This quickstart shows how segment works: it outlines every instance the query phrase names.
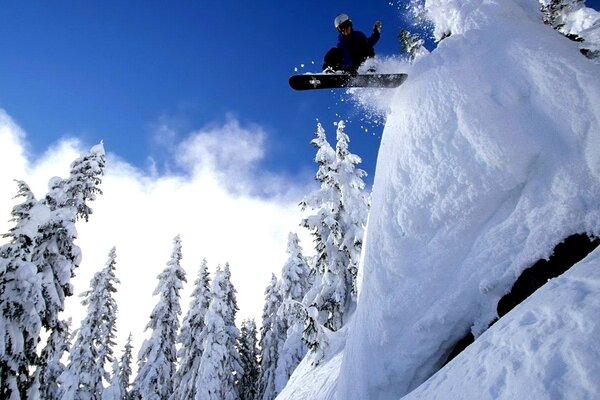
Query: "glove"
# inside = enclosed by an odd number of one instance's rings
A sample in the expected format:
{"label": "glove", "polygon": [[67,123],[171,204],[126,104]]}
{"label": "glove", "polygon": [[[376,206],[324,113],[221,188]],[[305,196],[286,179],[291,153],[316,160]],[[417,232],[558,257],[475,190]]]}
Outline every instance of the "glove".
{"label": "glove", "polygon": [[379,33],[381,32],[382,25],[381,21],[376,21],[373,28],[373,31]]}

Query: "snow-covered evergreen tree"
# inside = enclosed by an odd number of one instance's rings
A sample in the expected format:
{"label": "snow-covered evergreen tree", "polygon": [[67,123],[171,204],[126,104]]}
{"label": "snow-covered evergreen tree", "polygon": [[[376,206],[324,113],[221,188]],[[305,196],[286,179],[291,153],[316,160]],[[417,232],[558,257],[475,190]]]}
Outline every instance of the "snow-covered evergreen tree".
{"label": "snow-covered evergreen tree", "polygon": [[279,344],[275,383],[276,392],[280,392],[284,388],[292,373],[306,353],[307,348],[302,339],[304,320],[299,320],[295,305],[302,301],[308,289],[310,269],[306,259],[303,255],[297,234],[289,233],[287,252],[290,256],[283,267],[279,288],[282,300],[282,304],[278,311],[278,317],[285,333],[282,337],[283,341]]}
{"label": "snow-covered evergreen tree", "polygon": [[227,286],[228,311],[226,314],[226,324],[228,336],[229,360],[229,367],[232,373],[227,377],[231,380],[226,384],[226,388],[230,388],[230,392],[236,396],[238,396],[237,391],[238,382],[242,379],[244,372],[241,366],[241,361],[238,349],[238,344],[240,332],[236,325],[236,316],[239,309],[237,302],[237,291],[231,281],[231,272],[229,263],[226,263],[223,270],[226,278]]}
{"label": "snow-covered evergreen tree", "polygon": [[61,208],[72,207],[77,217],[88,220],[92,210],[86,202],[95,200],[97,194],[103,194],[99,187],[102,181],[100,177],[103,173],[105,165],[105,154],[102,142],[92,148],[89,153],[73,161],[70,168],[70,175],[68,179],[54,178],[51,180],[49,193],[45,196],[45,202],[51,210]]}
{"label": "snow-covered evergreen tree", "polygon": [[361,162],[360,158],[348,151],[349,137],[344,133],[345,124],[340,120],[337,130],[337,142],[334,159],[331,155],[332,148],[327,145],[322,127],[318,125],[317,138],[313,143],[319,148],[316,159],[319,164],[317,179],[321,184],[320,189],[308,196],[301,204],[303,208],[310,207],[317,210],[317,214],[307,217],[302,224],[310,230],[315,238],[317,254],[317,279],[305,299],[305,305],[316,307],[319,312],[318,322],[333,331],[340,329],[344,323],[344,316],[348,311],[356,294],[356,279],[364,226],[367,214],[368,196],[364,191],[365,186],[362,178],[366,173],[356,166]]}
{"label": "snow-covered evergreen tree", "polygon": [[283,301],[302,301],[309,284],[310,267],[305,257],[297,234],[290,232],[288,239],[287,252],[289,256],[282,269],[282,273],[279,288]]}
{"label": "snow-covered evergreen tree", "polygon": [[150,320],[145,329],[152,329],[150,338],[145,340],[139,353],[138,361],[139,367],[138,374],[134,382],[134,389],[135,396],[144,400],[167,400],[173,391],[173,377],[176,372],[176,342],[179,329],[179,316],[181,312],[179,292],[182,288],[186,278],[184,269],[179,265],[182,257],[180,236],[174,238],[174,248],[171,258],[166,267],[158,276],[159,283],[153,295],[159,295],[159,300],[151,314]]}
{"label": "snow-covered evergreen tree", "polygon": [[199,378],[196,383],[196,398],[206,400],[231,400],[239,398],[235,380],[241,378],[238,374],[240,370],[240,359],[236,344],[239,333],[233,322],[236,307],[233,286],[230,281],[230,274],[228,266],[223,270],[219,267],[216,271],[211,290],[212,298],[205,320],[205,329],[203,345],[203,351],[200,364]]}
{"label": "snow-covered evergreen tree", "polygon": [[275,384],[276,371],[278,359],[278,351],[279,345],[283,340],[284,331],[282,333],[277,312],[282,303],[278,280],[274,274],[273,274],[270,282],[265,291],[265,304],[263,309],[260,345],[261,353],[261,372],[259,382],[259,394],[258,399],[263,400],[271,400],[275,398],[277,394]]}
{"label": "snow-covered evergreen tree", "polygon": [[59,321],[56,327],[52,330],[45,346],[41,353],[36,371],[34,375],[34,380],[28,394],[27,398],[31,400],[37,399],[52,400],[56,400],[60,398],[58,382],[60,375],[64,372],[65,367],[61,361],[62,356],[70,348],[70,328],[71,320],[66,321]]}
{"label": "snow-covered evergreen tree", "polygon": [[208,270],[207,261],[203,259],[194,287],[191,297],[192,298],[189,309],[183,320],[178,339],[180,346],[178,354],[179,362],[179,366],[176,374],[174,378],[174,385],[175,389],[171,398],[172,400],[183,399],[195,399],[196,395],[196,382],[198,379],[199,368],[203,350],[202,347],[204,336],[203,330],[205,325],[204,320],[209,307],[211,298],[210,279]]}
{"label": "snow-covered evergreen tree", "polygon": [[120,400],[121,396],[118,372],[119,374],[119,362],[115,359],[112,364],[112,373],[111,378],[109,384],[103,391],[101,398],[103,400]]}
{"label": "snow-covered evergreen tree", "polygon": [[41,318],[45,310],[45,306],[42,295],[42,283],[38,274],[36,264],[31,261],[32,244],[37,239],[36,225],[38,212],[44,216],[45,207],[39,205],[29,188],[24,182],[18,181],[18,195],[26,199],[12,209],[12,214],[15,225],[5,237],[10,238],[10,242],[0,247],[0,336],[3,340],[0,349],[0,397],[11,400],[25,398],[30,380],[30,367],[36,362],[36,347],[38,343],[42,324]]}
{"label": "snow-covered evergreen tree", "polygon": [[122,355],[119,361],[115,361],[113,364],[113,374],[109,386],[103,392],[102,400],[128,400],[132,398],[129,392],[130,380],[132,373],[132,338],[131,334],[130,334],[125,345]]}
{"label": "snow-covered evergreen tree", "polygon": [[104,388],[103,380],[109,381],[109,374],[106,369],[107,365],[113,361],[113,348],[116,330],[116,322],[117,304],[113,297],[119,282],[115,275],[116,257],[116,249],[112,248],[109,253],[109,257],[104,269],[94,275],[90,285],[90,289],[82,294],[84,298],[83,305],[87,306],[87,314],[82,322],[70,351],[69,362],[60,377],[60,395],[63,400],[79,399],[83,400],[96,399],[101,399]]}
{"label": "snow-covered evergreen tree", "polygon": [[324,285],[332,286],[324,279],[330,268],[330,264],[335,251],[333,240],[333,232],[337,229],[336,212],[339,197],[335,189],[335,162],[336,156],[335,151],[327,140],[324,128],[319,121],[315,134],[316,138],[311,142],[317,149],[315,160],[319,166],[315,179],[320,183],[320,188],[306,196],[300,204],[302,210],[311,209],[317,212],[302,220],[301,225],[309,230],[314,239],[316,254],[315,263],[313,267],[313,285],[305,297],[305,304],[314,306],[321,311],[318,322],[322,324],[326,323],[334,318],[334,310],[335,304],[329,301],[325,301],[322,292]]}
{"label": "snow-covered evergreen tree", "polygon": [[302,339],[307,346],[311,353],[312,359],[311,363],[314,365],[318,365],[323,358],[326,350],[329,344],[326,334],[325,335],[326,328],[318,322],[319,311],[314,307],[305,307],[302,304],[302,307],[295,307],[299,317],[304,320],[304,329]]}
{"label": "snow-covered evergreen tree", "polygon": [[354,302],[357,294],[357,277],[365,227],[367,220],[370,197],[365,188],[365,184],[362,178],[366,176],[366,172],[357,166],[362,162],[360,157],[349,152],[349,138],[345,131],[345,122],[339,121],[337,131],[336,158],[337,165],[336,172],[337,189],[340,195],[339,214],[340,236],[336,237],[339,254],[342,259],[342,263],[349,272],[351,281],[349,282]]}
{"label": "snow-covered evergreen tree", "polygon": [[43,201],[53,213],[51,217],[39,228],[41,237],[35,248],[34,261],[38,266],[38,270],[42,277],[44,297],[46,302],[46,312],[44,318],[44,325],[50,329],[54,327],[58,319],[58,313],[64,309],[64,298],[73,294],[73,290],[70,281],[81,260],[80,248],[73,243],[77,235],[75,224],[77,217],[83,218],[87,221],[92,211],[87,202],[95,199],[97,194],[101,193],[99,186],[105,165],[103,144],[99,144],[93,147],[90,152],[74,161],[71,165],[70,175],[67,179],[55,178],[51,179],[49,184],[50,190]]}
{"label": "snow-covered evergreen tree", "polygon": [[239,400],[256,400],[258,393],[258,384],[260,376],[260,368],[258,358],[257,335],[256,325],[254,320],[245,320],[242,324],[240,332],[239,347],[241,366],[244,373],[242,378],[238,383]]}
{"label": "snow-covered evergreen tree", "polygon": [[584,5],[584,0],[540,0],[542,14],[544,23],[548,24],[556,29],[560,29],[564,25],[567,14],[571,11]]}
{"label": "snow-covered evergreen tree", "polygon": [[16,225],[6,237],[10,237],[11,241],[0,249],[0,294],[1,298],[0,333],[5,339],[0,351],[0,396],[12,399],[25,398],[31,384],[30,369],[36,362],[35,349],[39,342],[42,328],[49,330],[61,329],[57,314],[64,309],[64,298],[72,294],[71,277],[81,258],[80,249],[73,243],[77,235],[74,223],[78,214],[86,217],[92,212],[86,202],[94,199],[94,195],[100,192],[98,187],[104,166],[104,151],[101,144],[93,147],[84,162],[75,162],[69,178],[64,181],[58,178],[51,179],[51,197],[59,200],[37,202],[26,184],[19,182],[19,193],[26,198],[25,202],[14,209],[13,214]]}
{"label": "snow-covered evergreen tree", "polygon": [[[579,42],[580,50],[582,54],[598,63],[600,59],[600,14],[590,9],[586,8],[584,0],[539,0],[544,23],[551,26],[558,31],[570,39]],[[577,14],[581,14],[583,10],[590,11],[584,19],[580,16],[574,17]]]}
{"label": "snow-covered evergreen tree", "polygon": [[319,346],[314,340],[325,335],[317,334],[322,330],[314,324],[322,324],[325,328],[335,331],[341,328],[345,322],[344,318],[355,301],[357,289],[356,284],[360,254],[368,209],[369,198],[362,179],[366,172],[356,167],[361,161],[360,157],[350,153],[348,149],[349,137],[344,133],[345,125],[341,120],[338,124],[336,149],[334,153],[327,141],[322,126],[318,125],[315,139],[312,143],[318,148],[316,160],[320,167],[315,178],[321,183],[319,190],[307,196],[301,204],[303,209],[311,208],[317,212],[303,220],[302,225],[310,230],[315,240],[316,253],[315,276],[314,284],[305,297],[304,304],[317,310],[318,314],[313,319],[305,322],[305,341],[312,350]]}
{"label": "snow-covered evergreen tree", "polygon": [[425,42],[418,33],[412,33],[407,30],[403,29],[398,36],[401,46],[401,52],[406,53],[411,61],[427,53],[427,49],[425,49],[424,44]]}

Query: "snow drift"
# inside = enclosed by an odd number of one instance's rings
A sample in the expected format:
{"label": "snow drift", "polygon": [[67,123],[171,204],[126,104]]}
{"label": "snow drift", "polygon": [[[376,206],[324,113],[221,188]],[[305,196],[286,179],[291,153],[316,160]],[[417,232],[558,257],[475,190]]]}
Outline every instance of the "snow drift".
{"label": "snow drift", "polygon": [[[496,316],[497,303],[510,289],[521,273],[540,259],[548,258],[556,245],[572,234],[600,235],[600,67],[581,55],[577,45],[542,23],[537,0],[427,0],[426,7],[438,37],[449,35],[433,52],[404,67],[410,78],[398,89],[364,96],[390,106],[379,154],[361,270],[363,279],[357,309],[346,329],[332,337],[332,341],[346,345],[333,345],[327,358],[315,369],[308,358],[303,361],[278,399],[399,399],[419,387],[411,398],[475,398],[550,398],[554,392],[565,398],[598,398],[600,382],[592,377],[600,372],[599,358],[588,358],[576,366],[572,357],[559,357],[567,353],[598,355],[599,327],[596,317],[600,302],[597,271],[600,264],[598,253],[583,260],[573,272],[553,281],[485,332]],[[425,384],[421,385],[440,369],[457,341],[470,330],[478,340]],[[577,374],[575,388],[539,381],[540,377],[568,377]],[[570,332],[579,336],[572,340],[560,340],[558,336]],[[544,345],[524,350],[533,341]],[[536,391],[531,391],[530,381],[536,381]],[[589,372],[578,375],[583,366]],[[561,376],[559,369],[571,371]],[[492,384],[498,384],[492,397]]]}

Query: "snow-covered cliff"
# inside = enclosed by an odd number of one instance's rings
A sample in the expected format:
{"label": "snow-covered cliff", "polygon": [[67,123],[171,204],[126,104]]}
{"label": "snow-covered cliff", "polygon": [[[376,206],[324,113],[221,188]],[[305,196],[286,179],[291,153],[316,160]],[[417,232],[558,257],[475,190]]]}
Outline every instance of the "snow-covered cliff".
{"label": "snow-covered cliff", "polygon": [[[550,257],[556,245],[575,233],[600,236],[600,66],[582,56],[576,44],[542,23],[537,0],[428,0],[425,5],[439,37],[449,34],[433,52],[404,67],[410,78],[397,90],[360,96],[390,105],[379,154],[361,270],[362,280],[357,309],[348,325],[332,337],[328,356],[316,368],[305,358],[278,399],[398,399],[414,391],[408,398],[544,398],[558,392],[564,398],[600,398],[600,355],[600,324],[596,316],[600,306],[600,255],[597,250],[564,275],[552,281],[491,327],[499,299],[509,292],[520,274],[539,260]],[[454,346],[470,330],[476,338],[475,343],[440,370]]]}

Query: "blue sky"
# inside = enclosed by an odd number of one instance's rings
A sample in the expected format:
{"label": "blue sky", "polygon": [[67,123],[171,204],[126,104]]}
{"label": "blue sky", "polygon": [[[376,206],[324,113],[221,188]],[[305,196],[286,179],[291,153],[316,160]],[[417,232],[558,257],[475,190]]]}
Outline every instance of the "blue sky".
{"label": "blue sky", "polygon": [[357,29],[370,32],[375,19],[383,21],[383,35],[375,50],[380,55],[399,54],[397,35],[403,24],[398,2],[335,1],[323,2],[310,0],[298,3],[259,0],[247,3],[239,2],[178,1],[80,2],[71,1],[45,2],[10,1],[4,4],[0,19],[0,41],[3,51],[0,61],[0,104],[28,134],[31,152],[35,157],[64,135],[76,136],[91,145],[103,138],[107,150],[146,170],[154,159],[160,172],[174,168],[169,157],[171,145],[184,139],[191,131],[215,124],[222,124],[231,114],[244,125],[260,125],[267,134],[267,154],[261,167],[292,177],[313,169],[314,150],[310,144],[318,117],[323,122],[333,142],[335,131],[332,123],[342,118],[349,120],[347,131],[352,138],[351,150],[364,158],[364,167],[372,177],[382,127],[377,118],[365,117],[342,92],[295,92],[288,87],[287,80],[295,71],[304,72],[320,69],[323,54],[338,40],[332,19],[341,11],[350,14]]}
{"label": "blue sky", "polygon": [[[352,139],[351,150],[364,158],[363,166],[372,178],[382,127],[380,119],[365,115],[340,91],[300,93],[289,89],[287,79],[298,68],[300,72],[319,70],[323,53],[335,44],[337,34],[333,27],[333,18],[340,12],[349,13],[357,29],[369,32],[377,18],[383,22],[382,38],[375,48],[379,55],[399,54],[397,33],[410,25],[401,16],[406,0],[370,1],[326,1],[307,0],[300,2],[262,0],[243,2],[173,1],[135,1],[76,2],[4,1],[0,15],[0,104],[27,133],[32,155],[38,155],[59,138],[68,135],[79,137],[86,143],[93,144],[103,138],[107,149],[145,170],[153,159],[161,173],[175,167],[171,163],[171,145],[182,140],[192,131],[209,125],[222,124],[231,114],[244,125],[259,124],[267,133],[267,154],[261,167],[292,177],[312,169],[313,148],[309,144],[318,117],[329,132],[330,141],[334,138],[333,122],[342,118],[347,120],[347,131]],[[599,0],[587,0],[587,4],[598,9]]]}

